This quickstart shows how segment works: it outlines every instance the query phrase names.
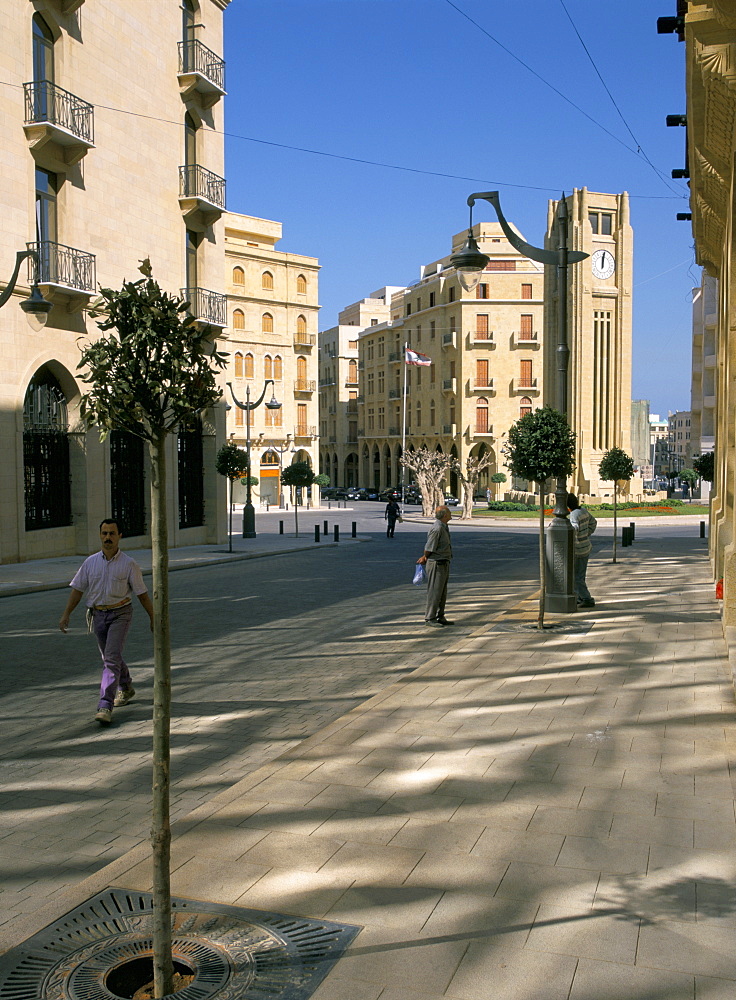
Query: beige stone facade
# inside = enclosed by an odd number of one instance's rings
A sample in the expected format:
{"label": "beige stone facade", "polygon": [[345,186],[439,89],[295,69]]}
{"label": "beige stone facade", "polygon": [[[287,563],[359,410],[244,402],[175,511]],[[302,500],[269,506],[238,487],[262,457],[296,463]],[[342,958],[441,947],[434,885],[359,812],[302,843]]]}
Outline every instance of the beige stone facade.
{"label": "beige stone facade", "polygon": [[[425,447],[455,455],[463,464],[468,456],[490,451],[494,459],[481,480],[484,489],[492,472],[504,470],[501,449],[510,425],[523,413],[540,405],[543,389],[542,352],[543,298],[543,267],[522,256],[509,244],[497,223],[482,223],[473,228],[482,251],[492,258],[475,293],[463,291],[448,255],[422,267],[419,280],[410,287],[395,291],[386,304],[389,318],[375,325],[362,326],[358,342],[358,394],[357,449],[359,485],[384,488],[401,482],[404,375],[406,379],[406,449]],[[428,367],[405,366],[403,345],[432,359]],[[453,237],[452,251],[465,242],[465,231]],[[323,344],[335,337],[332,330],[321,335]],[[458,484],[453,475],[448,485],[456,493]]]}
{"label": "beige stone facade", "polygon": [[[568,387],[568,411],[570,424],[576,434],[577,454],[572,486],[575,492],[585,496],[609,494],[611,486],[598,479],[598,466],[605,452],[616,446],[630,454],[631,403],[633,240],[627,194],[596,193],[583,188],[574,190],[567,200],[569,219],[569,249],[588,252],[589,258],[569,268],[568,321],[568,342],[570,353]],[[557,278],[555,268],[549,267],[546,279],[546,299],[548,306],[545,316],[545,404],[557,406],[556,364],[557,324]],[[558,201],[549,203],[547,248],[558,248],[557,216]]]}
{"label": "beige stone facade", "polygon": [[732,321],[736,307],[736,277],[733,264],[736,248],[736,230],[733,205],[736,104],[736,14],[732,3],[721,0],[688,3],[684,18],[686,73],[688,163],[690,176],[690,206],[697,262],[718,285],[709,326],[712,330],[714,351],[713,379],[715,478],[711,495],[710,549],[716,576],[724,579],[723,621],[727,628],[736,625],[736,400],[736,355]]}
{"label": "beige stone facade", "polygon": [[[228,339],[221,346],[230,353],[226,381],[231,382],[236,398],[244,403],[249,388],[251,404],[259,399],[267,379],[273,379],[262,404],[251,411],[251,475],[260,481],[253,491],[254,500],[276,505],[280,501],[279,470],[294,461],[307,461],[317,471],[319,459],[318,428],[317,344],[319,263],[315,258],[281,251],[274,248],[282,235],[281,223],[228,212],[224,218],[225,240],[225,277],[228,301]],[[229,438],[245,449],[247,444],[247,413],[236,407],[228,394],[227,430]],[[274,395],[282,408],[269,410],[264,403]],[[236,500],[243,500],[246,489],[238,484],[234,494]],[[316,501],[319,493],[315,486],[312,497]]]}
{"label": "beige stone facade", "polygon": [[[100,334],[85,309],[98,286],[119,287],[124,278],[137,278],[138,261],[149,255],[161,286],[172,293],[188,287],[197,319],[218,330],[225,322],[222,290],[223,248],[219,218],[224,207],[223,144],[222,16],[229,0],[185,0],[184,7],[174,2],[122,4],[114,0],[7,0],[0,9],[0,51],[6,85],[0,88],[0,159],[3,225],[0,229],[0,278],[9,280],[17,252],[31,243],[39,252],[41,291],[55,303],[46,329],[32,334],[18,305],[29,289],[25,264],[14,296],[0,312],[0,349],[3,359],[0,393],[0,437],[4,456],[0,473],[0,561],[87,552],[98,543],[98,521],[111,514],[122,519],[129,542],[145,544],[148,536],[148,459],[134,442],[116,437],[103,444],[79,423],[79,343]],[[201,433],[169,444],[171,544],[189,544],[222,539],[225,529],[224,486],[212,470],[218,439],[224,440],[224,406],[204,416]],[[185,143],[185,119],[192,134]]]}
{"label": "beige stone facade", "polygon": [[691,388],[691,427],[690,444],[687,465],[691,467],[693,458],[714,450],[717,371],[718,283],[714,278],[703,271],[701,285],[693,290]]}

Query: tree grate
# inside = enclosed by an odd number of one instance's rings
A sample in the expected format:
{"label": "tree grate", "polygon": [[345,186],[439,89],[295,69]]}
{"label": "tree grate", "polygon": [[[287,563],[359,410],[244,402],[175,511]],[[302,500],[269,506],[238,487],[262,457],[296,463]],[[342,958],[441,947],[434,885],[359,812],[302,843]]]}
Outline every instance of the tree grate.
{"label": "tree grate", "polygon": [[[307,1000],[361,930],[355,926],[172,897],[173,959],[195,970],[193,982],[172,996],[179,1000]],[[0,1000],[121,1000],[107,985],[108,975],[128,962],[152,956],[153,901],[150,893],[113,888],[96,895],[0,957]]]}
{"label": "tree grate", "polygon": [[523,633],[535,633],[543,635],[547,633],[554,634],[585,634],[592,628],[593,622],[557,622],[544,625],[543,630],[539,630],[535,621],[500,622],[493,625],[489,631]]}

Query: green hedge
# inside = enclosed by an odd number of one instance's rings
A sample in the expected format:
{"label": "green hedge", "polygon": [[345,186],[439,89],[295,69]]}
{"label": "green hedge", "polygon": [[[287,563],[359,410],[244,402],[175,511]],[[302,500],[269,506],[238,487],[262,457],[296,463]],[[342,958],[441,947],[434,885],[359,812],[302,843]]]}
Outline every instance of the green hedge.
{"label": "green hedge", "polygon": [[[622,510],[642,508],[657,508],[666,507],[685,506],[684,501],[673,498],[669,499],[637,502],[629,501],[620,502],[616,505],[618,510]],[[589,509],[593,511],[598,510],[614,510],[614,503],[602,503],[598,504],[584,505]]]}
{"label": "green hedge", "polygon": [[509,501],[492,501],[488,503],[488,509],[496,511],[537,511],[539,506],[532,504],[528,505]]}

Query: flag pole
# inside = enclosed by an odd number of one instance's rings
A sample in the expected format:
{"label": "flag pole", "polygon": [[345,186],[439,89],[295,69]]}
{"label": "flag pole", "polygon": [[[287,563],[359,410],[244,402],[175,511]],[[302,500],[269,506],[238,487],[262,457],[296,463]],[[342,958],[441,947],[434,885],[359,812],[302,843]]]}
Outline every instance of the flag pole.
{"label": "flag pole", "polygon": [[[404,345],[403,360],[404,362],[402,402],[402,458],[404,458],[406,453],[406,411],[407,389],[407,366],[406,352],[409,344],[406,341]],[[402,465],[401,492],[402,515],[405,504],[405,488],[406,466]]]}

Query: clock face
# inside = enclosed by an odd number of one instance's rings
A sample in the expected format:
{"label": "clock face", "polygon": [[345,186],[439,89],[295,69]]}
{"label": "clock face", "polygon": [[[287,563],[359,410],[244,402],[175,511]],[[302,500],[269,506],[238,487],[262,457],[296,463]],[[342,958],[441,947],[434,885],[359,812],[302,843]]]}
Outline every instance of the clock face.
{"label": "clock face", "polygon": [[615,270],[615,259],[610,251],[603,249],[599,249],[593,253],[591,262],[593,276],[600,279],[606,279],[611,277]]}

